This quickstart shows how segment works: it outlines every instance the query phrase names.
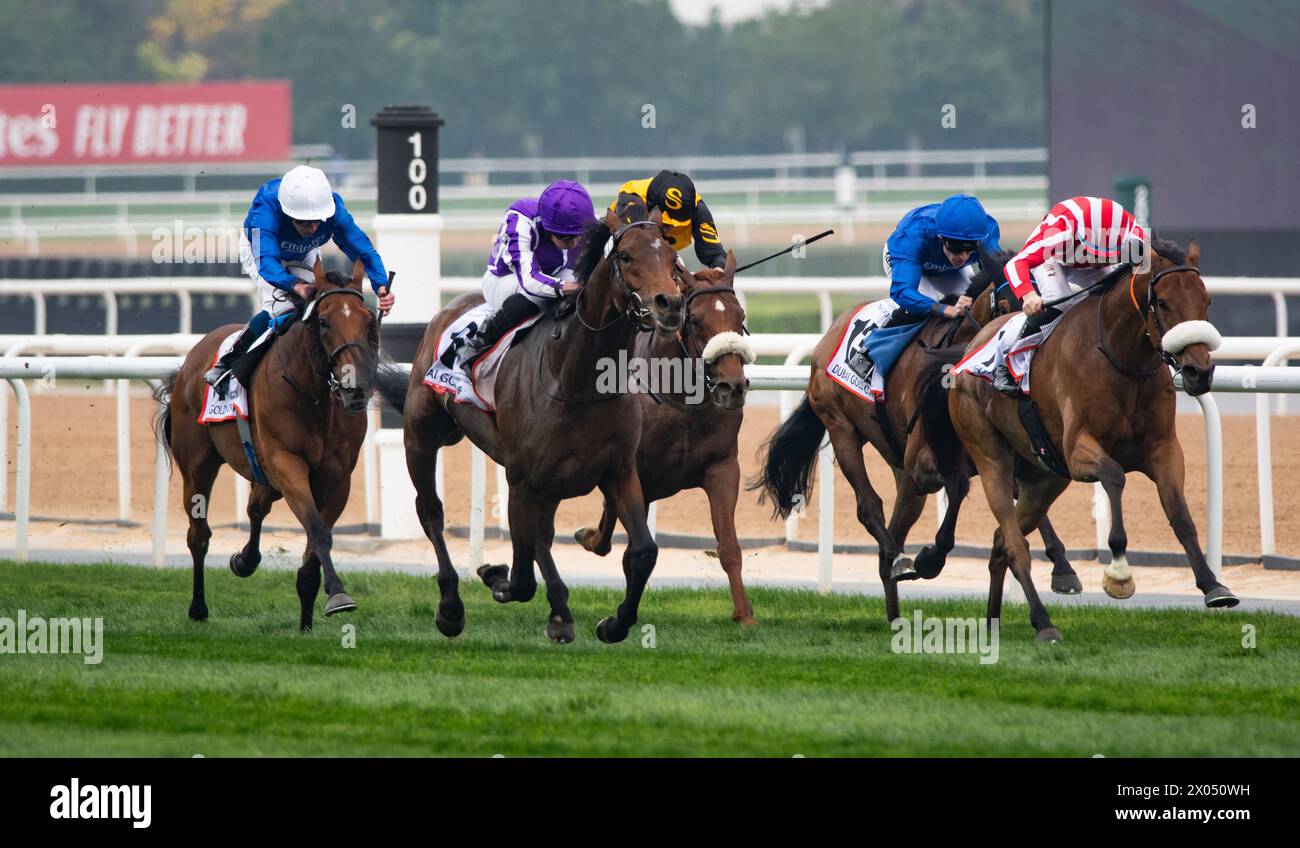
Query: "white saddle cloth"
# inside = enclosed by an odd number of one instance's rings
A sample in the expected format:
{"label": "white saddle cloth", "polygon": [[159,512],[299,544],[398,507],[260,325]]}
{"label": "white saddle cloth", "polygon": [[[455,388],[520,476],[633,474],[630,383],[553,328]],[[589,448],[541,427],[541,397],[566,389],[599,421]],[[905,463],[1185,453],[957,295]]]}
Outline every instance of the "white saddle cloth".
{"label": "white saddle cloth", "polygon": [[498,366],[519,331],[539,321],[541,313],[534,315],[512,328],[473,364],[471,378],[458,364],[448,368],[442,364],[441,357],[451,344],[453,337],[474,333],[495,311],[490,304],[484,303],[473,308],[460,316],[445,329],[439,339],[433,362],[423,380],[424,384],[434,391],[451,397],[455,402],[471,404],[487,412],[495,412],[494,391]]}
{"label": "white saddle cloth", "polygon": [[849,366],[847,360],[850,350],[862,348],[870,331],[884,324],[898,307],[890,298],[885,299],[862,306],[848,322],[835,351],[825,367],[826,375],[850,392],[869,402],[883,401],[884,397],[884,380],[878,369],[873,368],[870,373],[870,382],[866,381]]}
{"label": "white saddle cloth", "polygon": [[978,348],[970,353],[953,368],[952,374],[968,373],[992,381],[997,368],[1006,359],[1010,375],[1017,381],[1022,392],[1028,395],[1030,390],[1030,370],[1034,352],[1059,324],[1063,316],[1059,316],[1036,333],[1023,339],[1015,340],[1028,316],[1018,313],[1004,323],[994,335]]}
{"label": "white saddle cloth", "polygon": [[[200,424],[209,424],[233,420],[237,415],[245,420],[249,418],[247,391],[232,374],[222,382],[220,392],[209,385],[205,386],[205,399],[202,412],[198,420]],[[230,350],[243,329],[231,333],[221,344],[213,360],[213,365]],[[273,330],[267,330],[250,348],[263,344]]]}

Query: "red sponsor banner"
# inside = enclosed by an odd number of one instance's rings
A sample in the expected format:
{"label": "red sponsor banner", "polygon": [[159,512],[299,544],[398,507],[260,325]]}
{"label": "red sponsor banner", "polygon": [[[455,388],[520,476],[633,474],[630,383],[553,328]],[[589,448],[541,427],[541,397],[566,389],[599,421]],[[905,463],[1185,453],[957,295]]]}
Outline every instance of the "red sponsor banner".
{"label": "red sponsor banner", "polygon": [[189,84],[89,84],[0,86],[0,166],[23,166],[174,163],[237,161],[276,161],[289,159],[291,140],[291,94],[288,80]]}

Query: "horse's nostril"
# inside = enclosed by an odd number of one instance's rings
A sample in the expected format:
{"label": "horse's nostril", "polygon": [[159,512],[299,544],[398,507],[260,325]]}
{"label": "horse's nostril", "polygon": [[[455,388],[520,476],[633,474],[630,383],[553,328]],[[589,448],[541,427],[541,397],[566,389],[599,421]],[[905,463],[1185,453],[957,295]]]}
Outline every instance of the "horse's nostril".
{"label": "horse's nostril", "polygon": [[654,299],[654,303],[657,308],[663,311],[669,310],[670,302],[668,296],[662,293],[656,295]]}

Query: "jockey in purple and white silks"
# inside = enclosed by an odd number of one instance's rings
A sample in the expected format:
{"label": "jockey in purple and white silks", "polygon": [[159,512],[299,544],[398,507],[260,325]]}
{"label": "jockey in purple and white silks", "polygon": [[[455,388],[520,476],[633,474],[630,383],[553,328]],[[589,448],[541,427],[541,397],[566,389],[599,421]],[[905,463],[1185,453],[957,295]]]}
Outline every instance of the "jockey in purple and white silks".
{"label": "jockey in purple and white silks", "polygon": [[458,363],[468,371],[475,360],[499,341],[506,332],[555,302],[563,295],[579,290],[573,270],[577,260],[577,242],[595,220],[593,203],[586,189],[579,183],[561,179],[549,185],[538,198],[522,198],[508,207],[494,242],[483,281],[484,300],[496,310],[458,350]]}

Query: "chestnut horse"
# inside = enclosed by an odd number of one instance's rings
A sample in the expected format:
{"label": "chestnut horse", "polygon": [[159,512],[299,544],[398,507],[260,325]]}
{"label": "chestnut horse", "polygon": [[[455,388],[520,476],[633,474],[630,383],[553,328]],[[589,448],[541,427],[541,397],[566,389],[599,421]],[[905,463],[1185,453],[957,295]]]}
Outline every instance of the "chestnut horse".
{"label": "chestnut horse", "polygon": [[611,212],[591,229],[575,272],[584,285],[573,303],[573,315],[564,321],[553,311],[543,316],[502,358],[496,379],[496,415],[433,392],[422,383],[444,329],[460,315],[483,301],[479,294],[460,295],[433,317],[418,348],[409,378],[395,370],[380,370],[380,393],[403,414],[408,470],[417,492],[416,511],[437,556],[440,599],[435,624],[444,635],[452,638],[464,630],[464,614],[458,579],[444,540],[444,510],[434,485],[438,449],[467,437],[505,469],[509,485],[508,513],[514,560],[507,576],[506,566],[483,566],[478,572],[498,602],[529,601],[536,592],[535,560],[545,579],[551,613],[544,633],[555,642],[572,642],[575,628],[565,588],[551,555],[555,512],[561,500],[584,495],[598,486],[627,531],[629,542],[623,558],[627,593],[615,616],[602,619],[595,631],[602,642],[622,642],[637,619],[638,606],[658,553],[646,522],[646,508],[635,460],[641,432],[641,404],[635,394],[602,392],[598,377],[601,363],[625,356],[639,332],[653,331],[673,338],[683,326],[683,299],[676,281],[675,256],[656,208],[647,218],[643,207],[637,207],[636,220],[624,222]]}
{"label": "chestnut horse", "polygon": [[[1127,471],[1142,471],[1155,482],[1164,512],[1187,555],[1207,608],[1236,606],[1238,599],[1217,579],[1205,561],[1184,495],[1184,458],[1175,427],[1175,389],[1168,365],[1180,369],[1189,396],[1209,392],[1214,368],[1210,354],[1219,337],[1206,320],[1210,299],[1199,273],[1199,247],[1193,240],[1186,252],[1171,243],[1156,242],[1148,269],[1133,269],[1068,312],[1034,356],[1032,367],[1033,399],[1053,447],[1071,475],[1063,478],[1037,463],[1018,413],[1018,401],[995,393],[988,380],[965,373],[958,374],[949,393],[950,420],[974,462],[999,527],[993,538],[987,616],[1000,619],[1003,584],[1008,566],[1023,588],[1038,641],[1058,641],[1061,637],[1032,585],[1029,548],[1024,535],[1039,525],[1051,504],[1072,480],[1101,483],[1110,502],[1112,526],[1108,542],[1112,559],[1103,576],[1103,589],[1114,598],[1131,597],[1135,587],[1126,557],[1127,540],[1120,503]],[[973,352],[997,332],[1001,319],[982,329],[966,348]],[[1013,483],[1019,478],[1019,498],[1013,502]]]}
{"label": "chestnut horse", "polygon": [[[886,402],[876,405],[852,393],[826,375],[826,367],[862,302],[839,316],[814,349],[807,393],[799,407],[772,433],[760,452],[761,472],[748,488],[762,490],[761,498],[771,499],[776,516],[786,517],[811,495],[818,448],[827,432],[840,469],[855,491],[858,520],[879,544],[879,571],[885,594],[887,620],[899,618],[898,581],[938,577],[955,543],[955,529],[961,503],[969,489],[970,466],[946,421],[946,397],[938,381],[922,382],[921,377],[937,362],[934,354],[970,338],[997,313],[1011,307],[994,287],[1001,279],[1005,255],[980,254],[980,268],[966,292],[974,299],[970,313],[961,319],[931,317],[886,375]],[[902,551],[908,534],[924,507],[927,495],[944,489],[949,505],[933,544],[923,547],[914,561]],[[893,470],[897,496],[891,516],[886,526],[882,501],[869,480],[862,450],[870,442]],[[1055,564],[1053,587],[1064,595],[1081,592],[1081,584],[1064,555],[1064,546],[1044,518],[1042,533],[1049,554]]]}
{"label": "chestnut horse", "polygon": [[[743,625],[754,625],[753,611],[742,580],[742,557],[735,524],[735,512],[740,483],[738,440],[748,384],[743,365],[754,360],[752,348],[745,339],[745,313],[734,291],[735,257],[729,252],[725,268],[702,271],[681,281],[686,320],[678,337],[644,334],[635,341],[634,354],[649,363],[679,362],[682,374],[688,369],[703,369],[707,398],[697,399],[678,392],[641,393],[642,433],[637,453],[637,467],[647,505],[691,488],[703,488],[707,496],[720,563],[729,580],[733,604],[733,620]],[[607,501],[597,528],[580,528],[574,536],[586,549],[605,557],[610,552],[616,512]]]}
{"label": "chestnut horse", "polygon": [[212,486],[223,463],[253,483],[247,508],[251,536],[242,550],[232,555],[228,566],[238,577],[252,576],[260,562],[259,540],[263,521],[274,502],[283,496],[308,536],[296,583],[300,602],[300,630],[310,630],[323,570],[327,598],[325,616],[356,609],[331,560],[332,529],[347,503],[352,475],[367,427],[365,409],[375,383],[379,338],[378,323],[361,293],[365,270],[358,261],[351,280],[335,271],[327,274],[318,260],[314,269],[316,292],[303,314],[273,345],[254,372],[248,390],[252,444],[268,485],[258,483],[233,421],[205,425],[198,423],[208,388],[202,377],[213,364],[219,346],[239,325],[226,325],[207,334],[190,351],[178,372],[166,382],[161,392],[165,402],[155,428],[179,468],[183,482],[182,506],[189,520],[187,542],[193,562],[193,595],[188,617],[203,622],[208,616],[204,587],[204,563],[211,534],[207,516]]}

